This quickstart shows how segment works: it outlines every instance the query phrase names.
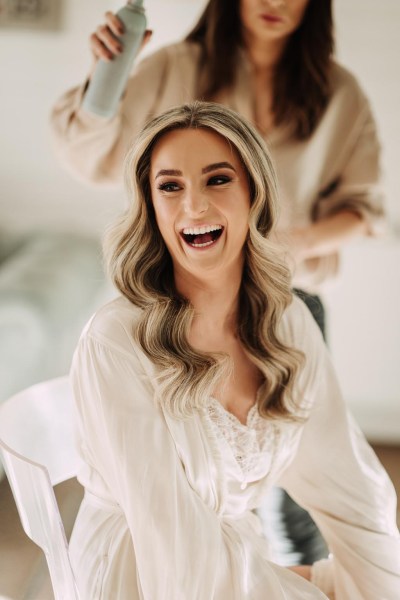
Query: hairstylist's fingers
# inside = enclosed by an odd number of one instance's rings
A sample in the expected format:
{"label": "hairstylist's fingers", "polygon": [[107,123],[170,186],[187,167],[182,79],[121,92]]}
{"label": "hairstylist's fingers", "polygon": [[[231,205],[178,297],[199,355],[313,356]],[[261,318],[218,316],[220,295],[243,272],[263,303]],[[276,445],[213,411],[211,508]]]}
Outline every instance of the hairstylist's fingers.
{"label": "hairstylist's fingers", "polygon": [[114,55],[101,41],[94,32],[90,37],[90,48],[93,56],[95,60],[102,59],[107,61],[111,61],[113,59]]}
{"label": "hairstylist's fingers", "polygon": [[140,49],[142,50],[147,44],[150,40],[152,36],[153,32],[152,30],[146,30],[144,34],[143,39],[141,43]]}
{"label": "hairstylist's fingers", "polygon": [[105,14],[105,20],[107,25],[113,34],[118,37],[122,35],[124,32],[124,26],[122,22],[113,12],[109,11],[108,10]]}
{"label": "hairstylist's fingers", "polygon": [[106,22],[98,26],[95,32],[90,35],[90,48],[96,61],[100,58],[106,60],[112,60],[117,55],[121,53],[123,49],[123,45],[116,37],[123,35],[124,28],[120,19],[110,12],[107,12],[105,16]]}
{"label": "hairstylist's fingers", "polygon": [[122,52],[123,46],[121,42],[115,36],[112,32],[107,25],[100,25],[96,31],[96,36],[110,52],[114,55],[120,54]]}

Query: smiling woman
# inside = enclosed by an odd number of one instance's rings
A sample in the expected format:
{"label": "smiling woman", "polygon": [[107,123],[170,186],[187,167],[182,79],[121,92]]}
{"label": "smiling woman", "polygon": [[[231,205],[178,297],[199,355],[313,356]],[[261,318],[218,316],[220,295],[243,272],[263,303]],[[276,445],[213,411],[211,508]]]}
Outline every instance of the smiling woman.
{"label": "smiling woman", "polygon": [[[345,408],[319,329],[303,303],[291,294],[289,273],[270,239],[276,219],[275,177],[266,147],[252,128],[234,112],[216,104],[196,103],[173,108],[147,124],[139,135],[124,165],[132,201],[128,211],[110,232],[105,251],[110,273],[122,296],[100,309],[85,328],[73,360],[72,377],[77,408],[79,448],[85,465],[78,476],[86,491],[71,539],[70,552],[81,598],[127,599],[297,600],[397,598],[400,581],[400,539],[395,523],[395,495],[389,479]],[[273,562],[268,540],[262,537],[259,520],[252,510],[261,505],[265,494],[277,481],[312,513],[328,542],[332,557],[304,567],[282,568]]]}

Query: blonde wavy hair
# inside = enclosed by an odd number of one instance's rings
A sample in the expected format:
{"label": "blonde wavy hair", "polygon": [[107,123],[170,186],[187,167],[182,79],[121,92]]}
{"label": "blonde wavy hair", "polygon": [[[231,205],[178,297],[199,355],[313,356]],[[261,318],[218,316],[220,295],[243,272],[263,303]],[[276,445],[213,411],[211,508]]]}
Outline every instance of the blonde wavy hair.
{"label": "blonde wavy hair", "polygon": [[188,337],[193,316],[193,308],[188,300],[180,295],[175,286],[172,260],[158,228],[152,203],[149,176],[153,149],[162,136],[171,131],[179,129],[206,128],[225,138],[236,150],[248,174],[251,202],[248,234],[244,249],[244,267],[240,291],[237,333],[245,351],[264,376],[264,381],[257,396],[259,412],[263,417],[296,418],[295,381],[303,360],[302,352],[287,346],[280,338],[278,329],[283,313],[292,300],[289,272],[276,246],[267,238],[277,218],[277,200],[276,181],[272,162],[262,139],[248,123],[233,111],[218,104],[198,101],[173,108],[150,121],[143,129],[128,153],[125,164],[126,185],[132,202],[126,213],[108,232],[104,246],[104,254],[109,274],[120,292],[135,305],[141,308],[141,315],[134,327],[135,339],[150,359],[158,368],[158,399],[171,414],[177,417],[187,416],[195,409],[205,407],[217,387],[221,385],[230,368],[230,360],[224,355],[200,352],[189,344]]}

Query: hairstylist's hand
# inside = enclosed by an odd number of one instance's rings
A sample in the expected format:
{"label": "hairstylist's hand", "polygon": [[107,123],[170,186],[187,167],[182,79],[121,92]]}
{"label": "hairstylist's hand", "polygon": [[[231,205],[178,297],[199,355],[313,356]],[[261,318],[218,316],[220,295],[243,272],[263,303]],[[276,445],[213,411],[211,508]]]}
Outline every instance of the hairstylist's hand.
{"label": "hairstylist's hand", "polygon": [[310,258],[310,252],[307,240],[308,228],[305,227],[299,228],[282,231],[275,231],[270,238],[279,245],[285,251],[287,263],[293,274],[296,269],[296,266],[309,258]]}
{"label": "hairstylist's hand", "polygon": [[311,580],[311,566],[307,565],[298,565],[300,566],[296,566],[286,567],[290,570],[296,573],[302,577],[309,581]]}
{"label": "hairstylist's hand", "polygon": [[[95,63],[100,58],[110,62],[116,56],[123,52],[123,40],[124,26],[120,19],[115,14],[110,11],[105,13],[105,23],[98,26],[95,32],[90,35],[90,48],[95,61]],[[141,47],[141,50],[149,40],[152,34],[152,31],[146,29]]]}

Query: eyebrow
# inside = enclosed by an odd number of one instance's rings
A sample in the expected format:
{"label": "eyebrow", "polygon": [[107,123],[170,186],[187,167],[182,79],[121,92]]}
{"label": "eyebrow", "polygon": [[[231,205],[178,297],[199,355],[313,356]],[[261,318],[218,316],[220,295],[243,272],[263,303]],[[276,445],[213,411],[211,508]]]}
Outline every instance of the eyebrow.
{"label": "eyebrow", "polygon": [[[208,165],[202,169],[202,173],[205,174],[217,169],[223,168],[227,168],[232,170],[236,172],[235,168],[228,162],[221,162],[215,163]],[[163,169],[156,174],[155,178],[162,176],[182,176],[182,171],[173,169]]]}
{"label": "eyebrow", "polygon": [[222,168],[228,168],[236,172],[233,166],[228,162],[220,162],[218,163],[214,163],[207,166],[202,169],[202,173],[204,174],[217,169]]}

